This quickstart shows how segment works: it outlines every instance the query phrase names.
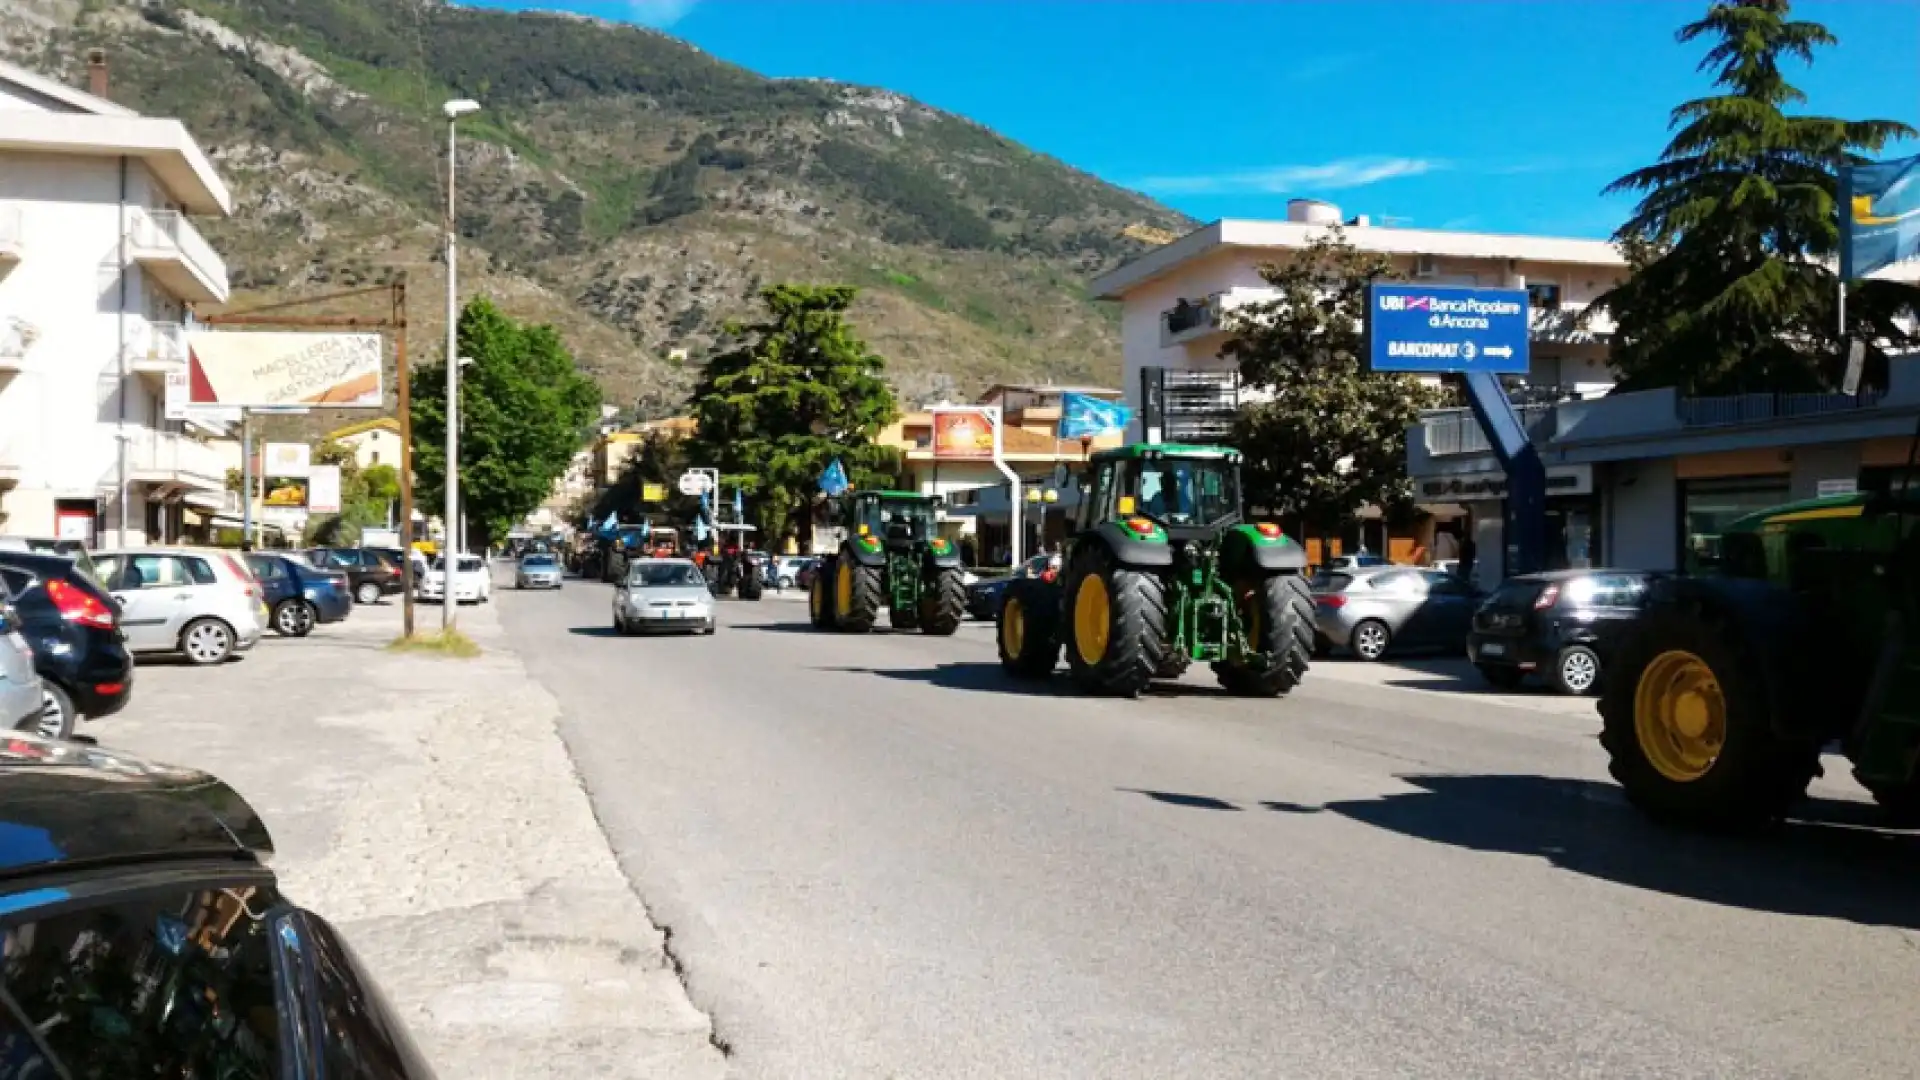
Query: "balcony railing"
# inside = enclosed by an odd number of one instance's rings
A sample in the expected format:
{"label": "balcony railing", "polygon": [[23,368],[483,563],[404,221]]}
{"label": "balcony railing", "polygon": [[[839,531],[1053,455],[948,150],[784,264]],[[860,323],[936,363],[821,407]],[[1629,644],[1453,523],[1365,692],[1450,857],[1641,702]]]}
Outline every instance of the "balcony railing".
{"label": "balcony railing", "polygon": [[185,328],[180,323],[150,321],[145,324],[144,330],[131,336],[126,345],[127,362],[136,370],[161,373],[179,368],[187,362],[187,353]]}
{"label": "balcony railing", "polygon": [[1831,393],[1799,393],[1749,394],[1679,399],[1678,406],[1680,423],[1685,427],[1725,426],[1848,412],[1877,405],[1883,395],[1880,391],[1855,395]]}
{"label": "balcony railing", "polygon": [[1171,347],[1223,329],[1223,294],[1217,293],[1196,302],[1184,298],[1161,314],[1161,342],[1163,347]]}
{"label": "balcony railing", "polygon": [[15,367],[24,360],[27,352],[38,335],[37,330],[25,321],[15,317],[0,318],[0,363],[8,367]]}
{"label": "balcony railing", "polygon": [[0,206],[0,264],[6,264],[20,261],[24,256],[24,214],[19,206]]}
{"label": "balcony railing", "polygon": [[[1469,409],[1435,411],[1425,416],[1422,425],[1428,455],[1446,455],[1491,453],[1493,449],[1476,419]],[[1543,441],[1554,431],[1554,405],[1523,405],[1516,408],[1521,424],[1535,443]]]}
{"label": "balcony railing", "polygon": [[153,430],[140,430],[133,433],[128,446],[129,471],[158,479],[164,482],[177,482],[211,490],[225,490],[226,469],[223,457],[212,447],[177,433]]}
{"label": "balcony railing", "polygon": [[170,288],[187,299],[225,301],[229,290],[226,264],[187,217],[174,210],[134,207],[130,214],[129,240],[134,249],[134,258],[143,262],[177,260],[190,270],[195,283],[173,277],[166,281]]}

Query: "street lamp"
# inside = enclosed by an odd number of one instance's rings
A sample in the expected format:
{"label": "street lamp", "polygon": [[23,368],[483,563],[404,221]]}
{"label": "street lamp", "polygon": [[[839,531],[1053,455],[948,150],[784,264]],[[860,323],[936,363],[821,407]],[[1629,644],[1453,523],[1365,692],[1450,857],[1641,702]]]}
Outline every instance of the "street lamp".
{"label": "street lamp", "polygon": [[1039,539],[1038,550],[1043,554],[1046,542],[1047,507],[1058,503],[1059,492],[1053,488],[1041,489],[1036,487],[1027,489],[1025,493],[1025,501],[1040,508],[1038,535]]}
{"label": "street lamp", "polygon": [[447,198],[445,224],[447,279],[446,405],[445,534],[452,552],[443,552],[442,633],[452,630],[456,606],[454,584],[457,549],[455,541],[459,509],[458,476],[459,413],[458,382],[460,364],[456,356],[457,317],[457,252],[455,204],[456,130],[458,118],[480,110],[480,104],[467,98],[447,101],[442,107],[448,122]]}

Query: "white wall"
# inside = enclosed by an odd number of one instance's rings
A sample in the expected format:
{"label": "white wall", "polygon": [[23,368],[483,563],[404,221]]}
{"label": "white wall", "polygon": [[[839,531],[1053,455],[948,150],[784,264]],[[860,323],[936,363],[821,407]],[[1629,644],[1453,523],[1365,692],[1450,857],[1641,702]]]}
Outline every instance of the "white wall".
{"label": "white wall", "polygon": [[1603,542],[1602,558],[1607,566],[1624,569],[1677,570],[1680,529],[1677,483],[1672,459],[1659,459],[1596,467],[1596,482],[1602,494]]}

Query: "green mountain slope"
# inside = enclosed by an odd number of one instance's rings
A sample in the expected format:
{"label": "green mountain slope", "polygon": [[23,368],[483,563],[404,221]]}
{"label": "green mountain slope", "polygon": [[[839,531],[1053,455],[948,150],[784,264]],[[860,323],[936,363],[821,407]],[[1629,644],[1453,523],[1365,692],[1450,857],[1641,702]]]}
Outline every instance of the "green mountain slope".
{"label": "green mountain slope", "polygon": [[439,103],[463,95],[484,101],[485,111],[461,122],[459,218],[463,285],[489,290],[511,312],[555,321],[615,402],[638,402],[647,414],[673,409],[725,320],[745,312],[758,286],[786,279],[848,281],[866,290],[857,318],[910,399],[1016,378],[1114,382],[1119,374],[1118,312],[1087,298],[1086,279],[1143,249],[1127,227],[1180,231],[1193,224],[1174,211],[1030,151],[974,123],[886,91],[820,81],[767,79],[652,31],[579,17],[472,10],[424,0],[21,0],[0,18],[8,58],[80,84],[88,46],[110,49],[114,98],[143,111],[180,116],[208,148],[239,197],[235,218],[206,228],[231,261],[238,302],[320,292],[410,269],[416,342],[442,333],[438,255],[445,146]]}

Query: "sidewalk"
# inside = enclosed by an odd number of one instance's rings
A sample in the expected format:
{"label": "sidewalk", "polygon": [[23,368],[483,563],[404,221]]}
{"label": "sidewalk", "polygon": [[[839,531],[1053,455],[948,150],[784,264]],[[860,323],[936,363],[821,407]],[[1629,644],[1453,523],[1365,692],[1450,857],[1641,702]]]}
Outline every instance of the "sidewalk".
{"label": "sidewalk", "polygon": [[[214,670],[143,661],[127,713],[82,728],[80,734],[163,761],[203,768],[234,784],[263,813],[278,847],[274,865],[291,897],[339,925],[375,972],[439,1074],[446,1077],[583,1077],[710,1078],[726,1073],[706,1018],[691,1005],[664,950],[664,941],[619,870],[555,729],[559,706],[511,653],[491,606],[461,609],[460,625],[486,652],[472,661],[392,654],[384,646],[399,633],[400,604],[388,600],[301,640],[269,637],[243,659]],[[421,625],[438,626],[439,608],[421,606]]]}

